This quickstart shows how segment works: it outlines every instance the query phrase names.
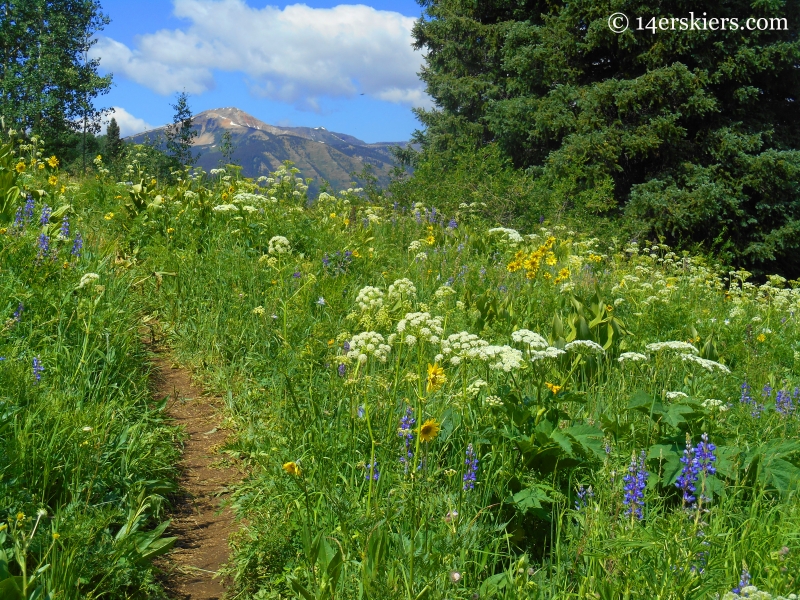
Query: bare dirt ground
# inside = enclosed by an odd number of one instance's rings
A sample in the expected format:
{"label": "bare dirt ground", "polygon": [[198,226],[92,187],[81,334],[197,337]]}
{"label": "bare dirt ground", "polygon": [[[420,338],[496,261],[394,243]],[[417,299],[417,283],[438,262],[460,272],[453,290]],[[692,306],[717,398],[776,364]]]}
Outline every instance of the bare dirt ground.
{"label": "bare dirt ground", "polygon": [[151,346],[155,353],[154,398],[157,402],[168,396],[167,412],[175,424],[183,427],[186,435],[180,467],[180,491],[174,499],[170,516],[172,523],[165,535],[178,537],[173,551],[157,562],[163,573],[162,580],[168,594],[176,600],[211,600],[222,599],[229,584],[218,576],[219,568],[227,561],[229,553],[228,539],[234,528],[232,512],[229,507],[221,508],[229,485],[240,480],[243,475],[217,451],[225,442],[227,434],[221,427],[223,419],[222,400],[205,394],[193,385],[190,373],[172,363],[170,353],[165,349]]}

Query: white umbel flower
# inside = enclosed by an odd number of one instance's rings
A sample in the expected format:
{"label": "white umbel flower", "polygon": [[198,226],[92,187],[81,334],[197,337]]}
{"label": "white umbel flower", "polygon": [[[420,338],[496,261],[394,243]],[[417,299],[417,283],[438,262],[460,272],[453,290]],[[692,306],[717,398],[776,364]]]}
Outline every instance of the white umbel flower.
{"label": "white umbel flower", "polygon": [[565,350],[575,352],[581,354],[585,353],[594,354],[605,354],[604,348],[592,340],[575,340],[565,345]]}
{"label": "white umbel flower", "polygon": [[635,352],[625,352],[620,354],[619,358],[617,360],[621,363],[628,361],[634,362],[647,361],[648,357],[643,354]]}
{"label": "white umbel flower", "polygon": [[354,336],[349,343],[350,349],[347,353],[348,358],[364,363],[369,356],[373,356],[381,362],[386,362],[388,354],[390,351],[390,346],[384,343],[384,339],[382,335],[376,332],[364,332]]}
{"label": "white umbel flower", "polygon": [[290,243],[286,237],[282,236],[275,236],[270,239],[268,249],[268,254],[276,254],[280,255],[285,254],[291,254],[291,247]]}
{"label": "white umbel flower", "polygon": [[666,342],[660,342],[647,344],[645,349],[649,352],[659,352],[663,350],[670,350],[678,352],[689,352],[693,354],[698,354],[698,349],[690,343],[679,341],[668,341]]}

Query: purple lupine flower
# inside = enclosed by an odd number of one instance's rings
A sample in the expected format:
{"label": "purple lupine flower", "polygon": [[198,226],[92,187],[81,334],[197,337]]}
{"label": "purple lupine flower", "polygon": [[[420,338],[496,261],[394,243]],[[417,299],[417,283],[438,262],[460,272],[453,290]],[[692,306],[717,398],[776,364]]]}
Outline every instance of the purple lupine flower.
{"label": "purple lupine flower", "polygon": [[377,460],[373,463],[368,463],[365,467],[366,470],[365,477],[368,481],[370,478],[370,473],[372,473],[372,478],[375,482],[379,479],[378,462]]}
{"label": "purple lupine flower", "polygon": [[24,228],[24,218],[23,207],[19,206],[17,209],[12,227],[13,229],[20,230]]}
{"label": "purple lupine flower", "polygon": [[351,347],[349,341],[345,341],[343,344],[343,351],[346,352],[350,351]]}
{"label": "purple lupine flower", "polygon": [[322,259],[322,261],[323,267],[327,268],[329,266],[330,262],[330,260],[327,253],[325,253]]}
{"label": "purple lupine flower", "polygon": [[45,233],[41,233],[38,239],[38,257],[40,258],[48,256],[49,252],[49,244],[50,240],[48,235]]}
{"label": "purple lupine flower", "polygon": [[459,226],[458,225],[457,221],[453,218],[451,218],[447,225],[449,229],[455,229]]}
{"label": "purple lupine flower", "polygon": [[40,220],[40,224],[44,226],[48,224],[52,212],[50,208],[47,204],[44,204],[41,211]]}
{"label": "purple lupine flower", "polygon": [[752,404],[753,400],[750,393],[752,389],[746,381],[741,384],[741,390],[740,403]]}
{"label": "purple lupine flower", "polygon": [[733,589],[732,593],[736,594],[740,594],[742,589],[750,585],[750,575],[747,568],[743,568],[738,586]]}
{"label": "purple lupine flower", "polygon": [[83,246],[83,241],[82,236],[80,232],[78,232],[75,237],[71,253],[73,256],[80,257]]}
{"label": "purple lupine flower", "polygon": [[413,416],[413,409],[409,406],[407,409],[405,414],[401,420],[398,435],[404,438],[405,452],[403,456],[400,457],[400,462],[403,463],[405,472],[407,475],[409,467],[409,464],[414,455],[412,450],[411,450],[413,438],[413,427],[416,422],[415,418]]}
{"label": "purple lupine flower", "polygon": [[24,304],[20,301],[17,308],[12,317],[14,321],[19,322],[20,322],[21,318],[21,315],[24,310]]}
{"label": "purple lupine flower", "polygon": [[38,383],[41,379],[41,375],[44,371],[44,368],[38,356],[34,357],[32,365],[32,372],[36,382]]}
{"label": "purple lupine flower", "polygon": [[579,511],[588,506],[589,500],[594,497],[592,486],[586,488],[582,485],[580,485],[577,490],[577,498],[575,501],[575,510]]}
{"label": "purple lupine flower", "polygon": [[472,444],[469,444],[466,451],[465,464],[467,468],[463,478],[463,490],[468,491],[474,489],[476,478],[478,463],[478,459],[474,451]]}
{"label": "purple lupine flower", "polygon": [[704,432],[701,436],[701,441],[696,447],[695,452],[700,471],[706,476],[712,475],[717,472],[713,463],[716,461],[716,457],[714,453],[716,446],[709,442],[708,434]]}
{"label": "purple lupine flower", "polygon": [[430,223],[434,223],[436,222],[438,217],[437,215],[437,211],[435,207],[433,207],[430,212],[428,218],[428,219]]}
{"label": "purple lupine flower", "polygon": [[542,224],[544,222],[545,218],[544,214],[543,216],[542,214],[539,219],[539,223]]}
{"label": "purple lupine flower", "polygon": [[464,248],[464,244],[462,243],[460,243],[457,247],[457,252],[462,252]]}
{"label": "purple lupine flower", "polygon": [[64,239],[68,239],[70,230],[69,219],[67,214],[65,214],[62,220],[62,224],[60,230],[60,234]]}
{"label": "purple lupine flower", "polygon": [[421,215],[419,210],[416,210],[415,213],[415,217],[418,224],[421,223]]}
{"label": "purple lupine flower", "polygon": [[635,454],[632,456],[627,475],[623,478],[624,486],[624,494],[623,503],[627,508],[624,515],[634,517],[640,520],[643,519],[644,493],[646,487],[649,474],[646,469],[645,464],[645,452],[642,451],[637,462]]}
{"label": "purple lupine flower", "polygon": [[24,217],[26,222],[31,221],[33,218],[35,206],[35,202],[32,196],[28,193],[26,203],[24,207]]}
{"label": "purple lupine flower", "polygon": [[349,261],[352,257],[352,251],[347,250],[347,251],[344,252],[344,259]]}
{"label": "purple lupine flower", "polygon": [[776,411],[784,417],[789,416],[794,412],[795,408],[793,400],[788,391],[789,390],[779,390],[776,397]]}
{"label": "purple lupine flower", "polygon": [[292,276],[294,278],[300,278],[302,277],[302,273],[298,271],[295,271]]}
{"label": "purple lupine flower", "polygon": [[680,475],[676,481],[675,486],[682,491],[682,502],[684,507],[688,505],[694,505],[696,499],[694,495],[696,491],[696,485],[698,474],[698,469],[697,460],[695,456],[695,449],[687,438],[686,446],[680,461],[683,465]]}
{"label": "purple lupine flower", "polygon": [[456,279],[452,276],[447,279],[446,284],[448,286],[452,286],[455,280]]}
{"label": "purple lupine flower", "polygon": [[346,372],[347,368],[345,364],[341,363],[338,367],[338,375],[341,377],[345,377]]}

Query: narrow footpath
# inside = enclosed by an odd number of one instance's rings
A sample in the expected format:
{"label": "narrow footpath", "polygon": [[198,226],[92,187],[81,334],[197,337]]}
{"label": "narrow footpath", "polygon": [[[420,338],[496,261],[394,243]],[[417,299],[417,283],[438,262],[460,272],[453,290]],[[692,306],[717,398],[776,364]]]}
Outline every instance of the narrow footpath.
{"label": "narrow footpath", "polygon": [[234,528],[230,507],[220,508],[221,503],[227,496],[228,485],[240,480],[242,476],[218,451],[228,436],[221,426],[223,420],[221,399],[206,395],[193,385],[189,371],[172,364],[169,351],[152,346],[155,353],[154,398],[157,402],[168,396],[166,411],[175,424],[184,427],[185,437],[180,464],[180,488],[170,515],[172,522],[165,535],[178,537],[174,550],[158,563],[164,573],[163,582],[170,597],[176,600],[217,600],[223,598],[228,585],[218,575],[219,568],[229,559],[228,539]]}

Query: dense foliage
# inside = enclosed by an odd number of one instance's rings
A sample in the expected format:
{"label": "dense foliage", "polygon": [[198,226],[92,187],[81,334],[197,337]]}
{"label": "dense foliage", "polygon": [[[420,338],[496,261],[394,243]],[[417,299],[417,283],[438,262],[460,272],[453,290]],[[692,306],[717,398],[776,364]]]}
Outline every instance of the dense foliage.
{"label": "dense foliage", "polygon": [[[553,204],[588,215],[625,211],[632,227],[678,244],[702,242],[728,260],[766,271],[778,269],[791,276],[800,274],[799,248],[800,206],[799,171],[800,112],[795,105],[800,96],[800,5],[797,1],[756,3],[733,1],[708,8],[708,18],[738,18],[738,30],[682,30],[680,23],[665,31],[636,30],[638,18],[689,18],[693,6],[682,2],[658,3],[493,1],[421,0],[425,12],[413,31],[417,46],[426,52],[426,65],[421,74],[437,106],[417,112],[426,129],[418,137],[426,149],[423,159],[496,143],[515,165],[541,178],[541,190]],[[608,17],[619,10],[629,15],[630,29],[618,35],[609,29]],[[747,18],[783,19],[773,30],[746,30]]]}

